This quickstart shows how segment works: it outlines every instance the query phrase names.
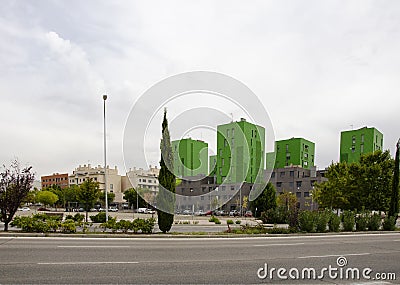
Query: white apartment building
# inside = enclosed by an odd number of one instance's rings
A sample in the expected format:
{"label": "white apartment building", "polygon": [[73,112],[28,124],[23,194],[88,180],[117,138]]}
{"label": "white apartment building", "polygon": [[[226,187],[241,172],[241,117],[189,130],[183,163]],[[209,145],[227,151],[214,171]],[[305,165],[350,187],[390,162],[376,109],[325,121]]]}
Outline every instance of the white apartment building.
{"label": "white apartment building", "polygon": [[[97,167],[93,167],[90,164],[77,167],[69,177],[69,185],[80,185],[84,182],[90,179],[96,182],[99,182],[99,186],[100,190],[104,191],[105,187],[104,176],[104,167],[98,165]],[[110,169],[108,165],[106,169],[107,177],[107,191],[115,194],[115,198],[114,202],[120,203],[125,201],[123,199],[123,194],[121,190],[121,175],[118,174],[118,170],[116,166]]]}
{"label": "white apartment building", "polygon": [[158,182],[159,168],[150,166],[148,170],[144,170],[143,168],[138,168],[134,167],[133,169],[129,169],[125,176],[122,177],[122,186],[123,192],[130,188],[139,189],[139,188],[144,190],[151,195],[147,197],[142,197],[150,203],[154,199],[158,191]]}

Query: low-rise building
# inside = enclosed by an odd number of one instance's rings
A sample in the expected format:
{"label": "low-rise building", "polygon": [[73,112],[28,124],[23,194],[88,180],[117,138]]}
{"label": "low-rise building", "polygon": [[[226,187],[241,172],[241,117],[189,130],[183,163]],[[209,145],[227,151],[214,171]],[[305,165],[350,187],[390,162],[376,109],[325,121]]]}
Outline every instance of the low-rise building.
{"label": "low-rise building", "polygon": [[[69,177],[69,185],[80,185],[84,182],[90,179],[94,181],[99,183],[100,190],[104,191],[105,187],[105,176],[104,167],[98,165],[97,167],[93,167],[90,164],[77,167]],[[121,175],[119,175],[117,167],[111,168],[108,165],[106,169],[107,179],[107,191],[115,194],[115,202],[119,203],[123,202],[123,194],[121,190]]]}
{"label": "low-rise building", "polygon": [[68,173],[61,173],[63,174],[57,173],[53,173],[55,174],[45,176],[41,176],[41,188],[52,187],[50,186],[56,185],[63,189],[69,186],[69,182]]}

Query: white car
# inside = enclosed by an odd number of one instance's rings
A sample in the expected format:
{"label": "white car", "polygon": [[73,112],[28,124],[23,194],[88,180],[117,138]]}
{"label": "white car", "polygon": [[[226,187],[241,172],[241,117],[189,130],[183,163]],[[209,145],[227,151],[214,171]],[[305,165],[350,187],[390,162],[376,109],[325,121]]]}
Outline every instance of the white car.
{"label": "white car", "polygon": [[111,212],[117,212],[118,210],[118,208],[116,207],[110,207],[109,210]]}
{"label": "white car", "polygon": [[28,207],[24,207],[17,209],[20,211],[27,212],[25,211],[30,211],[30,208]]}

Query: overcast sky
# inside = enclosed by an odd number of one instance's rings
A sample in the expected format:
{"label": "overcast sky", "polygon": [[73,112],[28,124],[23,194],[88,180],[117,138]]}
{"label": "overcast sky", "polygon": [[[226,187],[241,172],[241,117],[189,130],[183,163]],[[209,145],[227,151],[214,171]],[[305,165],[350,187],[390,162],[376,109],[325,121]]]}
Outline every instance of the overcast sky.
{"label": "overcast sky", "polygon": [[169,76],[184,72],[198,70],[216,71],[236,78],[253,90],[264,104],[274,125],[276,139],[303,137],[316,143],[316,163],[321,169],[338,160],[340,131],[367,126],[374,126],[384,133],[384,147],[393,153],[395,144],[400,135],[400,1],[376,1],[319,1],[129,1],[22,1],[3,0],[0,9],[0,150],[0,162],[7,164],[16,156],[24,164],[33,165],[38,177],[56,172],[71,172],[79,164],[103,164],[102,125],[102,94],[108,93],[108,162],[124,173],[122,146],[124,127],[130,110],[136,99],[155,83]]}

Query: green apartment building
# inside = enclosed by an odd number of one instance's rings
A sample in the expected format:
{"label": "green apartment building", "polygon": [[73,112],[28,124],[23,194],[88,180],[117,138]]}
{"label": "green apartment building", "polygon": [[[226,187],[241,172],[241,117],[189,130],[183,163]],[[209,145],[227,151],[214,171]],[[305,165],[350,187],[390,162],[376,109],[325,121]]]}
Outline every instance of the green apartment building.
{"label": "green apartment building", "polygon": [[265,128],[248,122],[243,118],[239,121],[217,126],[217,157],[215,170],[218,184],[227,183],[240,183],[245,182],[254,183],[257,177],[264,169],[265,141]]}
{"label": "green apartment building", "polygon": [[350,163],[359,161],[362,154],[372,153],[378,150],[383,150],[383,134],[375,128],[364,127],[356,130],[343,131],[341,132],[340,149],[340,162],[345,162]]}
{"label": "green apartment building", "polygon": [[172,141],[172,147],[174,155],[174,174],[178,177],[196,176],[200,174],[204,175],[208,175],[208,144],[203,141],[199,140],[195,140],[188,138],[189,139],[184,139]]}
{"label": "green apartment building", "polygon": [[[315,144],[312,142],[303,138],[291,138],[291,139],[276,141],[275,144],[275,152],[267,153],[266,156],[266,161],[267,169],[283,168],[289,166],[299,166],[303,168],[308,169],[314,167],[315,148]],[[273,160],[275,155],[275,161]]]}

